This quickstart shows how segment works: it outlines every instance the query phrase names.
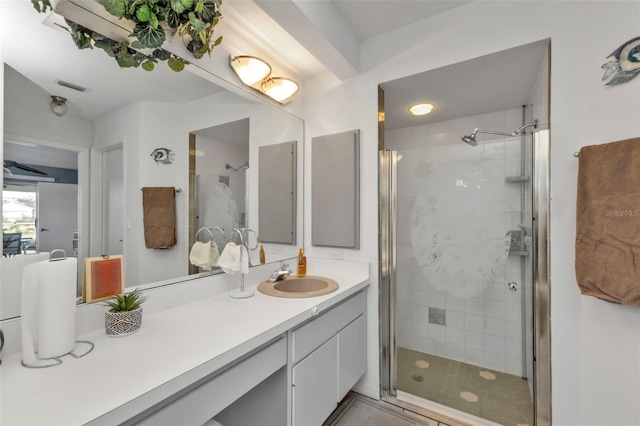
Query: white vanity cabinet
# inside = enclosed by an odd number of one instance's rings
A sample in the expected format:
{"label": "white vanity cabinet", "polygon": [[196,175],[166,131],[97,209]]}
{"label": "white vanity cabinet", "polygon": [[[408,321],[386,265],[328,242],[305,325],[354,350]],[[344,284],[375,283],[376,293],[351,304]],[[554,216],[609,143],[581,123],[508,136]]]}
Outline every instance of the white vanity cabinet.
{"label": "white vanity cabinet", "polygon": [[338,404],[366,371],[366,292],[361,292],[291,332],[291,350],[293,363],[291,400],[292,404],[292,426],[319,426],[326,420]]}

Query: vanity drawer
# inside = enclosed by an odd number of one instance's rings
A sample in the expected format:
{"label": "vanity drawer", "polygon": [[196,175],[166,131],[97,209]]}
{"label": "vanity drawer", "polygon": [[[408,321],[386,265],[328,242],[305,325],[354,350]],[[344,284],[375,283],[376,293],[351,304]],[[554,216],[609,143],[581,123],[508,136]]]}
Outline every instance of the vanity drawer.
{"label": "vanity drawer", "polygon": [[293,331],[293,362],[296,363],[301,360],[330,339],[359,316],[365,312],[366,308],[366,292],[361,292],[345,301],[339,305],[323,313],[315,319]]}
{"label": "vanity drawer", "polygon": [[176,400],[142,420],[138,425],[153,426],[165,425],[169,426],[182,425],[202,425],[279,369],[286,365],[287,360],[286,351],[286,338],[282,338],[208,381]]}

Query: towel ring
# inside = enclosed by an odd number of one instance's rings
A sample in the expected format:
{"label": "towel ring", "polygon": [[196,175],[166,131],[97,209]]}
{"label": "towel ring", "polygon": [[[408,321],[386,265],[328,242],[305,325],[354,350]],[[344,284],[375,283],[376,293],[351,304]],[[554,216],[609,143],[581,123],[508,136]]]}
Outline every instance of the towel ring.
{"label": "towel ring", "polygon": [[249,228],[248,227],[245,231],[253,233],[256,239],[256,243],[255,247],[251,248],[248,247],[249,242],[249,238],[247,236],[247,248],[250,250],[255,250],[258,248],[259,244],[259,239],[258,235],[253,229]]}
{"label": "towel ring", "polygon": [[213,230],[220,232],[220,235],[221,233],[223,239],[225,239],[226,235],[225,237],[225,233],[224,231],[221,227],[217,226],[212,228],[214,229]]}
{"label": "towel ring", "polygon": [[[66,253],[63,249],[55,249],[50,252],[49,261],[51,262],[64,260],[67,258]],[[62,256],[60,257],[54,257],[54,253],[62,253]]]}
{"label": "towel ring", "polygon": [[210,229],[206,228],[207,227],[202,227],[197,231],[195,235],[195,239],[197,242],[198,238],[198,234],[199,236],[200,232],[205,231],[207,232],[210,238],[210,242],[214,241],[213,240],[213,234]]}
{"label": "towel ring", "polygon": [[243,229],[241,228],[233,228],[233,232],[236,232],[238,235],[240,239],[240,244],[246,247],[245,244],[243,233]]}

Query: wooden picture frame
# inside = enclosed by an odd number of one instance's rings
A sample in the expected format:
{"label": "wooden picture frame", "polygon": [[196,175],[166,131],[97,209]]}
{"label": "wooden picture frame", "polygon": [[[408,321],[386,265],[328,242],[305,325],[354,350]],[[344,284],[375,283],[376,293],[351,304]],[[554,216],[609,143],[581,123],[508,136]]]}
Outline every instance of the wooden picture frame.
{"label": "wooden picture frame", "polygon": [[84,262],[83,285],[83,298],[85,303],[92,303],[111,298],[112,296],[124,293],[124,278],[123,255],[113,255],[90,258],[85,258]]}

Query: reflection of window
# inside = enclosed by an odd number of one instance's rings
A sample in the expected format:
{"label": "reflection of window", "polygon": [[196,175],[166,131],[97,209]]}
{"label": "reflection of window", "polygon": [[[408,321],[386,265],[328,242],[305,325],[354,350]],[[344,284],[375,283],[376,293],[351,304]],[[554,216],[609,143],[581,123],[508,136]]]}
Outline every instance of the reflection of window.
{"label": "reflection of window", "polygon": [[22,239],[34,239],[36,235],[35,223],[36,219],[36,186],[25,186],[16,190],[3,189],[3,233],[22,233]]}

